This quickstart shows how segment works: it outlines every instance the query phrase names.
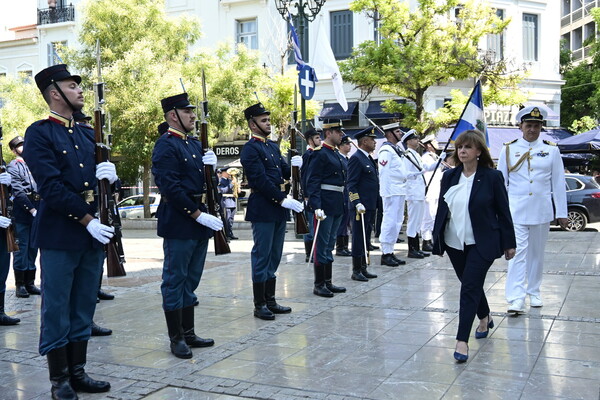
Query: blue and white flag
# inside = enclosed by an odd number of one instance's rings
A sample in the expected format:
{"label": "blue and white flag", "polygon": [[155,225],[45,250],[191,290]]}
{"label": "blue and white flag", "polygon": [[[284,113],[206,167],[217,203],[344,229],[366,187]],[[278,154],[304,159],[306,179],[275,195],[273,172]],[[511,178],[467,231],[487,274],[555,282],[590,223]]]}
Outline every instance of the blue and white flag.
{"label": "blue and white flag", "polygon": [[489,141],[486,124],[485,123],[483,101],[481,84],[478,80],[474,88],[458,122],[455,127],[452,135],[450,139],[453,141],[463,132],[469,130],[476,130],[482,133],[489,148]]}
{"label": "blue and white flag", "polygon": [[297,64],[297,70],[300,71],[305,64],[302,57],[299,41],[295,28],[293,24],[292,17],[290,13],[288,13],[288,22],[289,26],[292,45],[294,52],[294,57]]}

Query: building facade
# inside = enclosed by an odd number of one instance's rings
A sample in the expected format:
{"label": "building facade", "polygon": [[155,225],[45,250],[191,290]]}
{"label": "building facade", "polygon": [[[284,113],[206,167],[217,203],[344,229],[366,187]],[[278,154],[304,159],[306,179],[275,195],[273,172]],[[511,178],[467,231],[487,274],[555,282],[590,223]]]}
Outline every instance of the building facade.
{"label": "building facade", "polygon": [[[489,37],[480,44],[482,49],[492,52],[495,56],[514,60],[515,65],[525,65],[528,71],[527,79],[522,82],[522,88],[530,94],[529,102],[543,104],[560,115],[560,88],[563,83],[559,73],[559,37],[566,37],[559,23],[572,14],[565,15],[565,3],[573,10],[573,4],[584,0],[538,0],[490,0],[490,5],[496,8],[499,16],[512,21],[502,34]],[[173,17],[183,14],[195,15],[200,21],[203,35],[194,47],[211,48],[224,41],[239,43],[260,51],[261,63],[277,71],[296,67],[289,53],[287,24],[276,9],[276,0],[165,0],[166,12]],[[83,0],[20,0],[19,5],[12,6],[0,19],[0,74],[20,74],[31,76],[47,66],[61,62],[55,50],[58,45],[77,47],[77,32]],[[316,19],[302,31],[308,38],[308,46],[302,50],[305,60],[309,62],[319,28],[328,36],[336,59],[342,60],[350,56],[353,47],[366,40],[376,40],[377,34],[374,21],[363,14],[349,11],[349,0],[327,0]],[[349,111],[343,113],[336,103],[332,83],[328,80],[319,80],[314,99],[323,103],[322,114],[339,115],[351,126],[367,126],[363,113],[380,122],[398,117],[382,112],[380,103],[391,97],[383,93],[373,93],[368,100],[360,100],[361,94],[346,82],[344,89],[349,103]],[[443,106],[450,96],[450,90],[458,88],[467,93],[472,89],[474,81],[455,81],[445,85],[430,88],[426,94],[426,111],[433,112]],[[486,105],[486,118],[489,125],[505,125],[513,123],[517,109]],[[586,4],[594,4],[599,0],[588,0]],[[414,7],[417,0],[409,0]],[[582,14],[588,8],[581,6]],[[573,44],[574,32],[569,38]],[[558,120],[550,125],[559,125]]]}
{"label": "building facade", "polygon": [[597,32],[596,24],[591,14],[591,10],[600,5],[598,0],[561,0],[561,26],[560,30],[562,43],[564,47],[572,52],[572,59],[575,63],[586,62],[591,62],[591,42],[596,38]]}

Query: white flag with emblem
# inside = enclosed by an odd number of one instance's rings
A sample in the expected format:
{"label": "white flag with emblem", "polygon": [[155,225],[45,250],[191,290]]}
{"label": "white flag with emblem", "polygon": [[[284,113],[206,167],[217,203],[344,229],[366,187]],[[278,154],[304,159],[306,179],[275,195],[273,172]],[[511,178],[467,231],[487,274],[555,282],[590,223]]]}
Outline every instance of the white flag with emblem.
{"label": "white flag with emblem", "polygon": [[318,24],[315,42],[315,48],[312,54],[312,65],[319,80],[326,79],[331,79],[334,88],[335,98],[345,112],[348,108],[348,106],[345,94],[343,90],[343,82],[340,71],[331,47],[329,38],[324,27],[323,17],[320,15]]}

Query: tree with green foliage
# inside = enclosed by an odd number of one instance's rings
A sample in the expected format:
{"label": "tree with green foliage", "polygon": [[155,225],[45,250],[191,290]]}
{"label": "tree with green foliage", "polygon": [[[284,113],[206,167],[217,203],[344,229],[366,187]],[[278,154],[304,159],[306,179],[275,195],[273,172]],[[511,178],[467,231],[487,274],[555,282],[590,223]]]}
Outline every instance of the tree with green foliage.
{"label": "tree with green foliage", "polygon": [[485,3],[473,0],[418,0],[417,8],[411,8],[410,2],[402,0],[353,0],[350,9],[356,12],[363,12],[376,21],[381,41],[367,41],[360,44],[349,59],[340,64],[344,79],[361,88],[364,98],[376,89],[383,92],[408,99],[409,103],[400,105],[390,102],[386,103],[386,111],[399,111],[405,114],[404,125],[414,127],[423,134],[437,128],[437,122],[425,111],[426,93],[429,88],[436,85],[443,85],[455,80],[480,78],[485,85],[489,97],[501,98],[501,92],[510,91],[508,98],[519,92],[517,85],[523,77],[516,71],[509,71],[511,62],[507,60],[498,60],[491,54],[483,54],[477,45],[488,35],[501,33],[511,21],[498,18],[494,10]]}
{"label": "tree with green foliage", "polygon": [[14,158],[13,153],[9,150],[8,143],[12,138],[19,135],[23,136],[27,128],[34,122],[48,116],[48,107],[32,79],[29,78],[4,76],[0,78],[0,89],[2,106],[0,109],[0,119],[3,129],[3,153],[4,159],[7,163]]}

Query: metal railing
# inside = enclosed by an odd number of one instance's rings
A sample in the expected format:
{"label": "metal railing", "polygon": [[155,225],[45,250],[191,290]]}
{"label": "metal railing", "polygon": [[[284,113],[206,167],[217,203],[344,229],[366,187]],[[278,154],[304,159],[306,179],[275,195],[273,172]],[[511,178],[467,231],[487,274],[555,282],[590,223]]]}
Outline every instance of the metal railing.
{"label": "metal railing", "polygon": [[38,9],[37,25],[43,25],[64,22],[74,21],[75,17],[75,9],[73,5],[58,8]]}

